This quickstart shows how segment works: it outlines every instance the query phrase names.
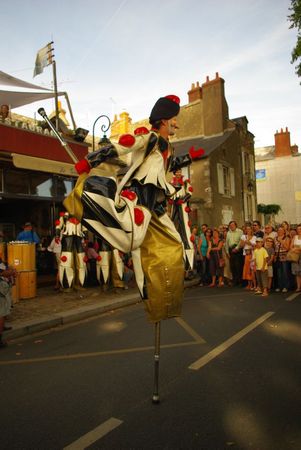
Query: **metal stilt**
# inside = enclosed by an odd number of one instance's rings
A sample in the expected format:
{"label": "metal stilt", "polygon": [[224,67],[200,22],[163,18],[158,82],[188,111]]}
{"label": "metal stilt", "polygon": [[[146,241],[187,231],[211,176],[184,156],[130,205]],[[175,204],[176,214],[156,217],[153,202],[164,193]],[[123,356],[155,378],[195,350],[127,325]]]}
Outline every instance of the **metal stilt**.
{"label": "metal stilt", "polygon": [[161,323],[160,321],[155,323],[155,342],[154,363],[154,387],[152,399],[152,402],[158,404],[160,401],[158,389],[159,385],[159,369],[160,347],[160,331]]}

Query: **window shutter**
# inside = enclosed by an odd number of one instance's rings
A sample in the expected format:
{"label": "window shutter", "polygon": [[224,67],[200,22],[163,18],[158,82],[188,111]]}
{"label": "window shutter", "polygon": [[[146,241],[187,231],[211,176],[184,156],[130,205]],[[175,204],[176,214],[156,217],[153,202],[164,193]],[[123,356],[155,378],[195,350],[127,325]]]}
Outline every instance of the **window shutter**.
{"label": "window shutter", "polygon": [[222,164],[218,163],[217,164],[217,169],[218,187],[218,193],[223,194],[224,194],[224,183],[223,168]]}
{"label": "window shutter", "polygon": [[234,168],[230,168],[230,188],[231,196],[235,196],[235,181],[234,172]]}

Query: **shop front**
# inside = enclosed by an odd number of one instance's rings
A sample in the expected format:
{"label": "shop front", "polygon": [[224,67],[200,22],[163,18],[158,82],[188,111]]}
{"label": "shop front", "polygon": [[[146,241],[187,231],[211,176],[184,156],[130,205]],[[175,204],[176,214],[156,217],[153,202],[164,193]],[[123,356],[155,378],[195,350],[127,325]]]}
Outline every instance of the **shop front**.
{"label": "shop front", "polygon": [[[50,273],[54,268],[52,255],[47,252],[47,247],[54,235],[55,221],[63,209],[63,200],[71,192],[76,180],[76,174],[74,167],[58,140],[51,136],[45,136],[41,134],[9,125],[0,124],[0,230],[3,235],[3,240],[7,242],[15,241],[25,222],[31,222],[40,239],[40,243],[37,247],[36,257],[38,275]],[[88,145],[83,143],[68,142],[78,159],[83,158],[88,152]]]}

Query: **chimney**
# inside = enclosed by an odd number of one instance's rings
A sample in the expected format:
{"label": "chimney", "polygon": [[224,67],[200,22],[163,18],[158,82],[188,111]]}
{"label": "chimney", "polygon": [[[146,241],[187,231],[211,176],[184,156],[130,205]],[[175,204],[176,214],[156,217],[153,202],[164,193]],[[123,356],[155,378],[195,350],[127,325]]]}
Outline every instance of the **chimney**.
{"label": "chimney", "polygon": [[224,87],[224,80],[219,75],[217,71],[214,79],[210,80],[208,75],[206,78],[206,82],[202,84],[203,111],[204,129],[204,135],[207,136],[218,134],[223,132],[227,127],[228,117],[229,119],[228,110],[228,106],[225,98]]}
{"label": "chimney", "polygon": [[282,128],[281,129],[279,133],[277,130],[274,136],[275,138],[275,157],[291,156],[292,155],[290,141],[290,131],[289,133],[287,126],[284,132]]}
{"label": "chimney", "polygon": [[193,82],[192,84],[190,92],[189,90],[188,93],[188,99],[189,103],[202,99],[202,89],[199,85],[199,81],[198,83],[197,81],[196,86]]}
{"label": "chimney", "polygon": [[298,146],[295,144],[291,146],[291,151],[292,155],[298,155]]}

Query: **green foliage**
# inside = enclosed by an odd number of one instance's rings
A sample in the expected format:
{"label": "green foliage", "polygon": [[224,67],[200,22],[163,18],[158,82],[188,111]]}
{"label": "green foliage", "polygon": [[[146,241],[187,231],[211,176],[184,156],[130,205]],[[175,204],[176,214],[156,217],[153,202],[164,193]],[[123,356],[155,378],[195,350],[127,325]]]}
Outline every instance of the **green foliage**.
{"label": "green foliage", "polygon": [[267,204],[269,205],[262,204],[258,204],[257,207],[257,212],[266,215],[270,215],[272,214],[277,215],[281,210],[281,206],[277,204]]}
{"label": "green foliage", "polygon": [[[291,56],[291,64],[297,62],[301,56],[301,0],[291,0],[291,7],[288,9],[292,12],[288,17],[289,22],[291,23],[290,28],[295,28],[298,30],[297,37],[297,41],[296,45],[293,50]],[[296,66],[296,73],[298,77],[301,77],[301,61]]]}

